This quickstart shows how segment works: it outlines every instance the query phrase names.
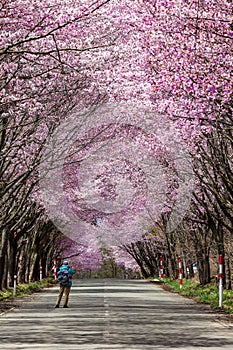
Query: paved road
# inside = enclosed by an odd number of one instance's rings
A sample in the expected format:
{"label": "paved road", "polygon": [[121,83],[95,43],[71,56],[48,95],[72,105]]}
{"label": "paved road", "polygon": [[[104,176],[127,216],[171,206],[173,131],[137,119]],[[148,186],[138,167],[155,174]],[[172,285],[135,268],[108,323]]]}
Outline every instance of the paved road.
{"label": "paved road", "polygon": [[58,287],[54,287],[25,299],[20,309],[17,308],[0,316],[0,349],[38,349],[106,350],[125,350],[182,349],[194,350],[203,349],[213,350],[220,349],[233,349],[233,330],[231,326],[216,321],[216,316],[204,307],[178,295],[164,291],[158,286],[142,280],[113,280],[88,280],[74,281],[70,299],[70,309],[54,308]]}

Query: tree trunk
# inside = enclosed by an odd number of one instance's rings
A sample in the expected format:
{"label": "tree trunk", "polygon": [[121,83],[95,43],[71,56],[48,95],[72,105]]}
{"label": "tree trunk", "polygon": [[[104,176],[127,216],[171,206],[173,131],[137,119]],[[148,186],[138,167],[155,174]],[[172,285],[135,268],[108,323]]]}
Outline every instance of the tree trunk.
{"label": "tree trunk", "polygon": [[26,277],[25,279],[26,273],[26,266],[27,260],[25,254],[26,251],[24,246],[20,250],[19,262],[18,267],[18,279],[19,283],[25,283],[26,281]]}
{"label": "tree trunk", "polygon": [[210,273],[210,267],[209,258],[209,254],[202,253],[204,254],[200,256],[199,257],[197,260],[198,264],[198,268],[199,278],[200,284],[204,285],[208,283],[210,283],[211,278]]}
{"label": "tree trunk", "polygon": [[169,274],[171,277],[171,278],[176,279],[178,278],[177,257],[176,250],[176,242],[173,234],[171,233],[171,234],[165,233],[167,245],[168,251],[168,256],[169,262],[168,266]]}
{"label": "tree trunk", "polygon": [[[9,287],[8,280],[8,255],[6,252],[5,256],[4,271],[2,284],[3,288],[7,289]],[[8,246],[8,240],[7,242],[7,248]],[[7,253],[7,249],[6,247],[6,251]]]}
{"label": "tree trunk", "polygon": [[40,259],[40,255],[38,253],[34,253],[33,264],[31,266],[30,281],[38,281],[39,279],[39,271]]}
{"label": "tree trunk", "polygon": [[226,280],[226,288],[227,290],[231,290],[232,288],[231,274],[231,270],[230,261],[229,257],[226,257],[225,260],[225,264]]}
{"label": "tree trunk", "polygon": [[4,280],[3,282],[4,277],[5,265],[5,261],[7,254],[7,232],[6,228],[3,228],[2,233],[2,243],[0,251],[0,291],[1,289],[6,287],[5,284]]}
{"label": "tree trunk", "polygon": [[172,257],[170,254],[169,259],[169,265],[168,267],[169,271],[169,275],[173,278],[171,279],[176,279],[178,278],[178,274],[177,259],[176,255],[172,255]]}
{"label": "tree trunk", "polygon": [[189,278],[192,278],[190,279],[194,278],[194,274],[195,276],[193,267],[192,262],[189,266]]}
{"label": "tree trunk", "polygon": [[17,244],[12,236],[11,239],[9,241],[8,252],[9,250],[8,257],[9,261],[8,259],[9,273],[9,286],[12,287],[13,287],[14,283],[14,277],[15,273],[17,276],[18,272],[17,270],[16,272],[16,260],[17,248]]}

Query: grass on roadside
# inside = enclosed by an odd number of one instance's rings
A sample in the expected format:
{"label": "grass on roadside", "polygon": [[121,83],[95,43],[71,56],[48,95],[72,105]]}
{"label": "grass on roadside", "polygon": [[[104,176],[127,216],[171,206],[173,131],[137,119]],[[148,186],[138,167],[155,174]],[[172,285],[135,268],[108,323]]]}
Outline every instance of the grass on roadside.
{"label": "grass on roadside", "polygon": [[[195,280],[189,280],[183,279],[183,286],[181,290],[180,287],[179,280],[173,280],[166,278],[163,281],[164,285],[170,286],[173,290],[181,294],[189,297],[194,299],[199,302],[209,304],[214,308],[218,308],[219,304],[219,293],[218,288],[214,282],[204,286]],[[233,290],[223,290],[223,304],[222,308],[225,312],[229,314],[233,314]]]}
{"label": "grass on roadside", "polygon": [[12,299],[16,297],[20,297],[24,296],[29,295],[34,292],[39,291],[44,288],[48,287],[55,283],[55,280],[52,278],[47,278],[40,281],[33,282],[22,284],[18,284],[16,288],[16,294],[14,297],[13,292],[13,288],[11,287],[7,289],[0,290],[0,302],[3,301]]}

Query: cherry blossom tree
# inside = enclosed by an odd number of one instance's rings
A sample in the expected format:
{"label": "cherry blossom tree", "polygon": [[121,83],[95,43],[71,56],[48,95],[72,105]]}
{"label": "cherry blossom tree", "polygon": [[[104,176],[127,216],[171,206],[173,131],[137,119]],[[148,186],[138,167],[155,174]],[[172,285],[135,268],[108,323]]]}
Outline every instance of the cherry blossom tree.
{"label": "cherry blossom tree", "polygon": [[[153,104],[159,111],[167,113],[182,132],[189,145],[195,160],[195,167],[199,184],[195,201],[199,215],[194,219],[206,227],[205,233],[211,232],[218,248],[218,253],[224,254],[224,232],[228,231],[232,234],[231,216],[232,208],[231,184],[232,180],[232,160],[229,156],[232,152],[232,43],[233,36],[232,29],[232,2],[228,1],[215,2],[209,1],[178,1],[174,2],[145,0],[145,14],[144,21],[148,31],[147,39],[144,43],[148,51],[148,77],[151,83]],[[198,235],[194,240],[199,248],[204,226],[195,227],[194,233]],[[206,261],[208,265],[208,245],[204,239],[202,248],[206,251],[206,258],[200,258],[200,265]],[[210,278],[208,270],[203,268],[207,273],[206,282]],[[191,219],[188,224],[194,227]],[[207,219],[203,221],[205,214]]]}
{"label": "cherry blossom tree", "polygon": [[[95,13],[109,1],[97,2],[88,4],[76,2],[75,11],[71,11],[70,4],[55,0],[49,4],[45,1],[28,1],[24,2],[6,1],[1,3],[1,28],[2,32],[0,45],[1,77],[0,95],[1,99],[1,114],[0,125],[1,141],[0,145],[1,157],[1,164],[0,168],[1,180],[0,186],[2,214],[0,220],[2,230],[4,230],[2,247],[5,247],[5,239],[8,240],[12,231],[16,229],[16,220],[18,226],[22,226],[24,215],[20,216],[26,206],[30,206],[29,198],[35,191],[35,186],[38,179],[36,172],[42,152],[44,143],[55,126],[81,101],[84,105],[100,101],[104,96],[99,90],[97,85],[93,86],[90,78],[91,70],[100,68],[108,59],[100,57],[92,62],[87,54],[83,59],[82,54],[89,51],[95,51],[112,46],[116,38],[116,33],[107,25],[97,34],[96,30],[90,29],[89,36],[86,36],[86,26],[90,28],[90,17],[93,18],[92,22],[93,28],[98,27],[100,19],[95,18]],[[113,54],[111,60],[117,59]],[[6,260],[3,253],[2,261]]]}
{"label": "cherry blossom tree", "polygon": [[140,241],[132,242],[129,244],[123,244],[122,249],[128,253],[137,263],[144,278],[159,276],[159,262],[160,256],[163,256],[164,261],[167,260],[167,251],[165,241],[163,235],[159,234],[159,230],[154,229],[151,233],[149,233],[142,239]]}
{"label": "cherry blossom tree", "polygon": [[[16,234],[23,221],[23,213],[33,200],[45,207],[47,200],[54,213],[49,212],[49,219],[59,218],[65,222],[66,234],[78,244],[61,243],[62,255],[75,258],[86,268],[93,267],[100,259],[98,243],[130,246],[159,223],[162,227],[170,259],[171,271],[175,274],[178,239],[176,229],[190,204],[190,193],[193,188],[190,160],[189,151],[194,159],[198,186],[193,199],[194,213],[190,210],[190,222],[213,216],[214,220],[205,222],[219,244],[219,250],[223,251],[223,241],[217,233],[216,225],[224,226],[224,232],[232,233],[232,161],[227,156],[232,149],[232,2],[226,0],[214,2],[210,0],[180,0],[174,1],[159,0],[127,1],[105,0],[100,1],[80,0],[69,1],[53,0],[16,1],[11,0],[1,2],[0,27],[2,31],[0,46],[1,77],[0,86],[0,150],[1,154],[0,173],[1,206],[5,209],[0,218],[2,237],[9,237],[12,231]],[[51,153],[55,158],[62,154],[62,163],[56,162],[54,173],[48,166],[46,170],[50,177],[50,190],[42,200],[38,196],[38,174],[41,164],[51,163]],[[195,229],[195,245],[203,230],[197,225]],[[5,243],[4,239],[1,250],[3,262]],[[57,152],[59,142],[66,146]],[[146,242],[148,252],[154,247]],[[96,105],[109,101],[99,109]],[[55,220],[55,224],[63,231],[63,227]],[[139,111],[132,102],[143,108]],[[58,215],[53,209],[58,204]],[[76,224],[66,226],[71,221]],[[113,104],[120,101],[126,104]]]}
{"label": "cherry blossom tree", "polygon": [[148,67],[148,78],[150,79],[154,97],[153,102],[159,110],[164,111],[173,117],[178,119],[178,123],[191,135],[199,134],[208,127],[210,123],[224,113],[224,107],[226,103],[230,109],[232,90],[232,26],[232,3],[226,0],[214,2],[207,0],[183,1],[179,0],[175,2],[144,0],[146,11],[144,21],[147,27]]}

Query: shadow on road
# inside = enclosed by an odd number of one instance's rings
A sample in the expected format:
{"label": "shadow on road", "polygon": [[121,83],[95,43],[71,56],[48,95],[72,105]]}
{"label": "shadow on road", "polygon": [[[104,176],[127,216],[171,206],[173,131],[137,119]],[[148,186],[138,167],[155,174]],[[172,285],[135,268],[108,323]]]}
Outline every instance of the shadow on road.
{"label": "shadow on road", "polygon": [[165,292],[161,288],[139,281],[128,281],[102,280],[97,282],[91,281],[76,281],[71,292],[69,309],[53,309],[58,289],[54,288],[40,294],[24,304],[22,308],[9,313],[0,318],[1,325],[0,329],[1,349],[9,349],[12,343],[18,349],[30,349],[39,344],[43,348],[52,348],[56,346],[66,349],[70,347],[74,349],[174,349],[180,348],[185,349],[193,348],[198,349],[218,348],[233,349],[233,337],[232,328],[227,328],[214,321],[214,314],[206,310],[200,305],[172,293]]}

